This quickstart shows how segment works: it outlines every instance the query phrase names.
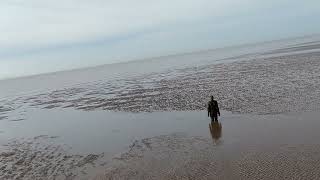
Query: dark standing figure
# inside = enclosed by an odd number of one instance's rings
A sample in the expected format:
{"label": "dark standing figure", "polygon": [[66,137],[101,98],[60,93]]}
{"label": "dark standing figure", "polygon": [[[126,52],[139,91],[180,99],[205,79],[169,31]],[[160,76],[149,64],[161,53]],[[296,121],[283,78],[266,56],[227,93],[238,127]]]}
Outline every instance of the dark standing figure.
{"label": "dark standing figure", "polygon": [[208,104],[208,117],[210,116],[212,121],[218,121],[218,114],[220,117],[220,113],[217,101],[215,100],[214,99],[212,95],[211,98],[211,99]]}

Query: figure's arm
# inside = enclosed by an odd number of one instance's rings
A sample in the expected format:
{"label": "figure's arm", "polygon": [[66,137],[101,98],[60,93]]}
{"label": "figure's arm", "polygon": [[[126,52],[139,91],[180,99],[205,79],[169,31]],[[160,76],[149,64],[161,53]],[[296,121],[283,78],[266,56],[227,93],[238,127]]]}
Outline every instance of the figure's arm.
{"label": "figure's arm", "polygon": [[219,116],[220,116],[220,112],[218,104],[218,102],[216,103],[217,105],[217,111]]}
{"label": "figure's arm", "polygon": [[210,105],[209,103],[207,108],[208,114],[208,118],[210,115]]}

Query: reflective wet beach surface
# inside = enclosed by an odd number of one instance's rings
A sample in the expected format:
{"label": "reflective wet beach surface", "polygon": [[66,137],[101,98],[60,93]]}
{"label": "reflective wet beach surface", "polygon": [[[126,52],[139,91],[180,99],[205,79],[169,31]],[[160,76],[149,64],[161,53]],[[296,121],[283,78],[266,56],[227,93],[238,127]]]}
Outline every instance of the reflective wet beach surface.
{"label": "reflective wet beach surface", "polygon": [[[41,92],[23,92],[19,95],[0,99],[0,179],[160,179],[296,179],[319,179],[320,159],[319,134],[320,70],[318,41],[280,49],[275,53],[249,54],[211,63],[209,53],[193,54],[189,56],[195,63],[197,57],[206,59],[193,67],[184,67],[156,72],[151,71],[144,74],[137,74],[127,77],[90,81],[67,87],[57,87]],[[211,123],[205,111],[209,93],[216,97],[223,111],[219,123]]]}
{"label": "reflective wet beach surface", "polygon": [[[313,171],[320,168],[320,147],[318,143],[320,136],[318,129],[320,127],[319,112],[294,113],[275,115],[264,115],[234,114],[224,111],[219,123],[211,123],[205,111],[136,113],[108,112],[104,111],[88,112],[69,110],[45,110],[31,110],[26,112],[27,120],[21,121],[1,121],[1,142],[3,146],[1,157],[2,178],[14,177],[18,179],[19,175],[26,178],[62,178],[69,177],[86,179],[95,177],[105,179],[111,178],[130,179],[176,179],[189,177],[193,178],[200,177],[206,179],[214,177],[226,178],[239,177],[249,178],[268,177],[278,178],[289,168],[294,172],[297,165],[304,172]],[[305,178],[320,177],[319,174],[310,174]],[[289,173],[287,177],[296,177]],[[277,170],[270,167],[278,166]],[[20,172],[26,172],[22,176]],[[262,172],[258,173],[259,167]]]}
{"label": "reflective wet beach surface", "polygon": [[219,140],[217,145],[224,144],[234,144],[238,142],[241,144],[260,143],[266,144],[270,143],[272,144],[283,140],[289,143],[302,142],[314,142],[318,133],[317,129],[320,124],[318,120],[319,112],[290,113],[286,114],[268,115],[234,114],[230,112],[222,111],[223,116],[220,119],[219,123],[210,121],[205,111],[188,111],[166,112],[140,113],[131,113],[100,111],[88,112],[72,110],[54,109],[56,110],[36,109],[26,112],[27,120],[19,121],[1,121],[1,144],[5,144],[9,139],[18,139],[23,138],[27,139],[44,136],[49,137],[53,137],[57,142],[69,145],[72,149],[72,153],[95,153],[108,152],[112,154],[116,153],[125,148],[135,141],[150,137],[175,133],[180,133],[190,136],[200,136],[211,139],[215,142]]}
{"label": "reflective wet beach surface", "polygon": [[204,135],[200,136],[195,135],[191,136],[177,133],[147,138],[135,143],[131,149],[113,160],[114,166],[110,167],[100,177],[108,179],[189,179],[210,179],[214,178],[221,179],[293,179],[297,178],[304,179],[318,179],[320,176],[318,169],[320,168],[320,146],[318,142],[319,113],[306,113],[304,114],[295,113],[286,115],[262,115],[258,116],[246,115],[228,115],[218,124],[212,124],[211,130],[208,126],[202,125],[207,128],[200,131],[210,134],[210,137]]}

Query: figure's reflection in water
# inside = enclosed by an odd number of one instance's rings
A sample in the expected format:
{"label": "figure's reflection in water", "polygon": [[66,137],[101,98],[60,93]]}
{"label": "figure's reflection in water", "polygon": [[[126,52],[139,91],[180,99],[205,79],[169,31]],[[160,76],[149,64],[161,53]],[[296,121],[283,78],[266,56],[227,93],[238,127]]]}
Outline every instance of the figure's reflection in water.
{"label": "figure's reflection in water", "polygon": [[219,139],[221,138],[222,134],[222,126],[220,122],[214,121],[214,122],[212,121],[209,125],[210,132],[214,143],[216,144],[220,144],[220,140]]}

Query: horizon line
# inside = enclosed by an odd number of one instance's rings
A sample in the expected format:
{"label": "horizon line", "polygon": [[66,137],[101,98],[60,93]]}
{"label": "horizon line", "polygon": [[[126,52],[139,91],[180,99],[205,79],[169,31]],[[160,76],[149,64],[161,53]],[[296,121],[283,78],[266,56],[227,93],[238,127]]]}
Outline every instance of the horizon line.
{"label": "horizon line", "polygon": [[251,46],[255,45],[281,41],[298,39],[316,36],[320,34],[320,33],[315,33],[311,34],[298,36],[294,36],[277,39],[261,41],[255,42],[238,44],[227,46],[214,48],[202,49],[197,49],[187,52],[179,52],[165,55],[153,56],[145,57],[143,58],[131,59],[118,62],[100,64],[92,66],[82,67],[77,68],[65,69],[54,71],[42,73],[25,75],[20,76],[10,77],[0,78],[0,81],[14,80],[18,79],[29,78],[37,76],[50,75],[58,73],[77,71],[81,71],[81,70],[98,68],[104,66],[112,65],[125,64],[138,62],[145,61],[155,60],[166,57],[172,57],[177,56],[194,54],[206,52],[211,51],[215,51],[225,49],[234,48],[238,48],[242,46]]}

